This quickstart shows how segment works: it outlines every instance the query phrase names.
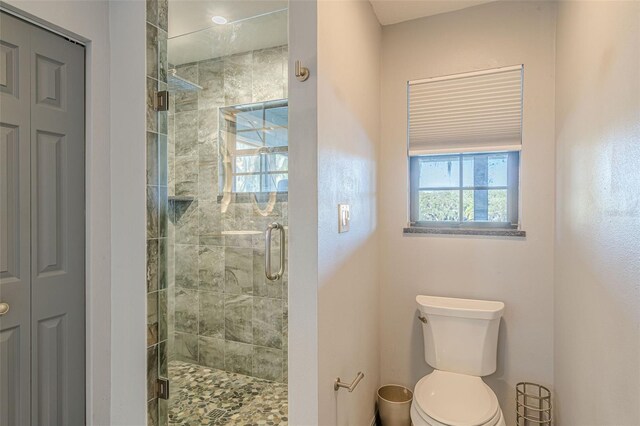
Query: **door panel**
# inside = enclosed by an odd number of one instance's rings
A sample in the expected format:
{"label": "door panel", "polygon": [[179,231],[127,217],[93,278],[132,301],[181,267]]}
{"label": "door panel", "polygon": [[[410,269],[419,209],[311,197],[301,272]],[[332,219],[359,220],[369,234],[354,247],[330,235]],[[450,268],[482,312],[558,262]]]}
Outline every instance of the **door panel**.
{"label": "door panel", "polygon": [[[57,317],[41,320],[38,324],[38,370],[37,374],[38,380],[38,417],[40,425],[63,425],[69,416],[65,413],[68,395],[65,388],[65,377],[67,373],[65,342],[66,327],[65,314]],[[81,423],[68,423],[72,425]]]}
{"label": "door panel", "polygon": [[2,215],[0,213],[0,227],[3,237],[0,243],[0,278],[7,280],[20,278],[20,243],[19,222],[20,158],[19,134],[21,129],[17,126],[0,122],[0,180],[1,199],[3,203]]}
{"label": "door panel", "polygon": [[1,397],[0,404],[0,424],[5,425],[14,425],[27,424],[28,415],[28,388],[26,393],[21,389],[25,387],[29,384],[24,382],[24,378],[27,377],[26,370],[28,374],[28,361],[21,358],[24,345],[21,345],[21,340],[20,332],[26,328],[18,326],[11,328],[3,328],[0,332],[0,393]]}
{"label": "door panel", "polygon": [[35,205],[45,207],[38,208],[36,218],[39,237],[37,241],[37,264],[36,272],[40,278],[43,274],[64,273],[64,256],[66,248],[64,234],[63,185],[66,180],[64,175],[67,168],[66,159],[66,143],[64,135],[48,132],[37,131],[35,145],[36,164],[35,185],[38,189],[36,196],[37,201]]}
{"label": "door panel", "polygon": [[35,80],[36,97],[35,102],[40,105],[46,105],[58,108],[63,108],[62,102],[63,95],[66,95],[66,85],[67,81],[65,69],[65,64],[43,55],[37,54],[35,58],[36,71]]}
{"label": "door panel", "polygon": [[0,302],[8,303],[10,307],[7,314],[0,316],[0,425],[28,425],[30,421],[30,199],[30,65],[29,59],[30,43],[29,28],[23,22],[0,13]]}
{"label": "door panel", "polygon": [[[18,78],[20,70],[19,57],[19,46],[2,39],[0,42],[0,65],[0,92],[11,95],[18,99],[19,85],[19,78]],[[3,32],[8,32],[8,29]],[[23,48],[25,45],[22,42]]]}
{"label": "door panel", "polygon": [[84,425],[85,413],[85,280],[84,119],[84,48],[33,26],[31,33],[31,169],[32,193],[31,197],[32,353],[32,425]]}

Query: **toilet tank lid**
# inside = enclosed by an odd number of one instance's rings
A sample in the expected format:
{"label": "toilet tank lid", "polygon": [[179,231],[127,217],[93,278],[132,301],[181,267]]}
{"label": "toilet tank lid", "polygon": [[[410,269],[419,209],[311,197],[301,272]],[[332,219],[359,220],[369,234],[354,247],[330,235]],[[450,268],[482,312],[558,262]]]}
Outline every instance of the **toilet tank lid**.
{"label": "toilet tank lid", "polygon": [[500,318],[504,309],[504,303],[499,301],[491,301],[453,298],[420,295],[415,298],[421,311],[426,314],[467,318],[484,319],[488,320]]}

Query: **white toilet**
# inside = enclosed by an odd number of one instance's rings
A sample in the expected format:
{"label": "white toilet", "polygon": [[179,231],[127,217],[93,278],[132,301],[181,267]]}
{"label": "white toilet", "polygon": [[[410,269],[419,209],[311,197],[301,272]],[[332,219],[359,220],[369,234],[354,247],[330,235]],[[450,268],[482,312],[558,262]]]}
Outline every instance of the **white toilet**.
{"label": "white toilet", "polygon": [[434,368],[433,372],[424,377],[416,384],[411,409],[411,419],[414,426],[505,426],[505,421],[497,399],[494,393],[483,381],[481,377],[495,373],[498,334],[500,319],[505,306],[502,302],[461,299],[426,296],[417,296],[416,300],[420,310],[420,318],[423,324],[425,359],[428,364]]}

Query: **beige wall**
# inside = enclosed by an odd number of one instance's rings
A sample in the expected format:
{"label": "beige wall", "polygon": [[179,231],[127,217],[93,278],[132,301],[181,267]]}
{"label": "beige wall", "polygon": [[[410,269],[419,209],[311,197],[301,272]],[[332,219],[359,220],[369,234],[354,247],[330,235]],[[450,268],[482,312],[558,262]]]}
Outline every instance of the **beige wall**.
{"label": "beige wall", "polygon": [[640,425],[640,305],[640,142],[640,2],[561,2],[558,7],[556,105],[557,178],[555,300],[555,372],[557,424],[565,426]]}
{"label": "beige wall", "polygon": [[[381,29],[368,1],[346,1],[342,2],[319,2],[318,7],[318,254],[319,280],[318,285],[319,425],[368,425],[374,415],[374,398],[379,375],[378,306],[378,254],[376,204],[377,193],[376,178],[379,138],[379,59]],[[342,390],[336,393],[332,386],[336,375],[350,382],[360,370],[366,376],[353,394]],[[338,203],[348,203],[351,207],[351,231],[338,235]]]}
{"label": "beige wall", "polygon": [[[508,424],[514,424],[514,386],[520,380],[529,380],[551,386],[553,381],[553,264],[554,200],[554,81],[555,5],[542,2],[497,2],[455,12],[384,27],[382,46],[381,152],[379,158],[379,200],[381,255],[378,271],[381,279],[380,307],[381,383],[399,382],[410,387],[431,370],[424,361],[422,333],[417,320],[415,296],[421,294],[500,300],[507,304],[499,336],[498,370],[485,380],[497,394]],[[521,223],[528,236],[524,239],[504,238],[439,236],[403,236],[402,229],[408,218],[408,178],[406,148],[406,81],[410,80],[510,65],[521,63],[525,65],[523,143],[521,159]]]}

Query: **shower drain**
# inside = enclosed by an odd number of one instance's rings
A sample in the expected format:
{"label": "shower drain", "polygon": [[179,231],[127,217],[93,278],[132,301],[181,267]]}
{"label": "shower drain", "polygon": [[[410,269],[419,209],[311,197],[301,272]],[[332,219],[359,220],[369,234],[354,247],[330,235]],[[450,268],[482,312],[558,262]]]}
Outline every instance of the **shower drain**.
{"label": "shower drain", "polygon": [[226,410],[220,409],[214,409],[206,415],[206,416],[212,420],[217,420],[219,419],[226,414]]}

